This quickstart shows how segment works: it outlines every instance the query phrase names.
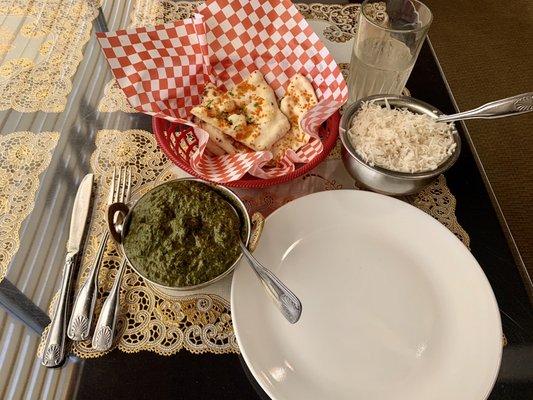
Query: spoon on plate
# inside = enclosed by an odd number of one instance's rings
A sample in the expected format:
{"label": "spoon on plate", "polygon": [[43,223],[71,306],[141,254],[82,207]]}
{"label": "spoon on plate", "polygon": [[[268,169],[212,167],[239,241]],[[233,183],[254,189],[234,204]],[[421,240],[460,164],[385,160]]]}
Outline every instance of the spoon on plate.
{"label": "spoon on plate", "polygon": [[[268,293],[285,318],[292,324],[296,323],[300,318],[302,311],[302,304],[296,295],[271,271],[262,265],[250,252],[244,243],[240,239],[239,243],[243,254]],[[235,206],[228,201],[228,203],[238,217],[242,228],[242,219]]]}
{"label": "spoon on plate", "polygon": [[450,122],[459,120],[476,119],[474,118],[490,119],[499,118],[508,116],[521,114],[533,111],[533,92],[529,92],[498,100],[487,103],[474,109],[450,115],[442,115],[437,118],[437,122]]}

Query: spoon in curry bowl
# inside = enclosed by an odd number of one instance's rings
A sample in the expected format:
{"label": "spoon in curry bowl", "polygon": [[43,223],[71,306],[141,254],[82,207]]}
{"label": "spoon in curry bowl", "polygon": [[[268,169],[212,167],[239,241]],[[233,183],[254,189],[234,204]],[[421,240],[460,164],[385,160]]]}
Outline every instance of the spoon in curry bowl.
{"label": "spoon in curry bowl", "polygon": [[[268,293],[285,318],[292,324],[296,323],[300,318],[302,311],[302,304],[296,295],[271,271],[262,265],[250,252],[241,240],[239,242],[242,252],[248,263],[252,268]],[[242,219],[235,206],[228,201],[229,204],[239,219],[242,228]]]}

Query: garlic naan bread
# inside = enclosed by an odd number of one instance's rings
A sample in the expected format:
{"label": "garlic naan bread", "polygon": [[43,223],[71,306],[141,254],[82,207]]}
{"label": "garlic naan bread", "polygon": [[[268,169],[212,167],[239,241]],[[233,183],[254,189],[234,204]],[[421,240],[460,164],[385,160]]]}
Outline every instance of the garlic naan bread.
{"label": "garlic naan bread", "polygon": [[207,132],[209,136],[208,146],[209,147],[213,148],[213,146],[209,146],[210,143],[214,144],[217,147],[222,150],[222,154],[218,151],[213,151],[216,155],[229,154],[234,154],[242,152],[251,151],[251,150],[231,137],[225,134],[218,129],[213,126],[206,123],[200,120],[195,121],[199,127]]}
{"label": "garlic naan bread", "polygon": [[290,128],[289,122],[278,106],[275,94],[259,71],[255,71],[244,81],[235,86],[231,91],[223,92],[211,84],[206,85],[201,105],[195,107],[190,111],[196,117],[239,142],[256,151],[270,150],[273,144],[286,134]]}
{"label": "garlic naan bread", "polygon": [[221,156],[227,154],[223,149],[218,146],[213,142],[210,140],[208,140],[206,144],[206,149],[216,156]]}
{"label": "garlic naan bread", "polygon": [[311,83],[307,78],[300,74],[296,74],[291,79],[286,92],[285,97],[281,100],[280,109],[288,118],[291,126],[289,132],[274,144],[271,150],[273,154],[273,161],[279,162],[289,148],[296,151],[309,142],[310,138],[308,134],[304,132],[300,126],[301,119],[308,110],[315,106],[318,102],[317,98]]}

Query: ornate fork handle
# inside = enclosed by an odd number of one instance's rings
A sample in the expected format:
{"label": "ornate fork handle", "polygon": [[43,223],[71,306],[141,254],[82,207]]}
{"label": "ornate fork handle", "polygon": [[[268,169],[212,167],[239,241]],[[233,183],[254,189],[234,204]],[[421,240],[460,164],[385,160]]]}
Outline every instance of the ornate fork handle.
{"label": "ornate fork handle", "polygon": [[69,338],[76,341],[86,340],[90,336],[90,332],[97,294],[97,285],[99,268],[107,243],[110,234],[106,231],[101,240],[97,256],[92,266],[88,276],[85,282],[78,293],[74,304],[67,333]]}
{"label": "ornate fork handle", "polygon": [[494,101],[483,105],[475,109],[451,115],[444,115],[439,117],[437,121],[444,122],[449,122],[459,120],[464,120],[477,118],[488,119],[499,118],[507,116],[521,114],[533,111],[533,92],[529,92],[507,98]]}
{"label": "ornate fork handle", "polygon": [[99,351],[106,351],[110,349],[113,342],[114,332],[116,325],[116,320],[119,309],[119,301],[120,285],[125,268],[126,261],[125,258],[120,266],[116,276],[111,290],[102,307],[95,329],[95,333],[92,339],[92,348]]}

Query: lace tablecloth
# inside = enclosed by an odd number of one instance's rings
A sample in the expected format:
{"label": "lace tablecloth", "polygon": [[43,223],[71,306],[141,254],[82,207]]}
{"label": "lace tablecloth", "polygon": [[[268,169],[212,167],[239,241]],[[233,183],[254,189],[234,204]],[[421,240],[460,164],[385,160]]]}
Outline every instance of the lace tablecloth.
{"label": "lace tablecloth", "polygon": [[5,277],[9,263],[19,247],[19,231],[22,223],[33,209],[35,197],[39,186],[39,176],[48,166],[59,137],[58,132],[48,132],[34,133],[25,131],[0,135],[0,282]]}
{"label": "lace tablecloth", "polygon": [[98,14],[99,0],[0,0],[0,110],[12,109],[22,112],[44,111],[49,112],[59,112],[64,111],[68,95],[72,88],[71,79],[83,57],[82,48],[89,39],[93,20]]}
{"label": "lace tablecloth", "polygon": [[[179,297],[168,295],[144,282],[132,269],[128,268],[125,273],[121,290],[121,309],[118,321],[116,347],[125,352],[151,351],[164,355],[171,355],[184,348],[193,353],[226,353],[239,351],[233,331],[229,303],[229,293],[231,276],[196,293]],[[99,183],[91,226],[78,281],[78,287],[83,282],[96,255],[100,237],[106,228],[104,214],[110,175],[113,166],[131,165],[133,169],[133,195],[134,199],[156,184],[172,178],[186,176],[184,172],[173,166],[159,150],[152,134],[142,130],[102,130],[97,133],[96,148],[91,158],[91,167]],[[289,183],[262,190],[237,190],[238,194],[245,202],[250,212],[258,211],[266,216],[290,200],[318,191],[357,188],[354,182],[344,170],[338,151],[334,151],[327,160],[310,173]],[[404,199],[434,217],[446,226],[468,246],[469,238],[455,218],[455,199],[448,189],[444,177],[440,176],[432,185],[417,195]],[[98,314],[112,283],[121,259],[114,245],[109,243],[99,277],[99,295],[96,308]],[[83,358],[97,357],[103,354],[92,349],[90,341],[75,343],[71,352]],[[50,311],[56,306],[53,300]],[[43,339],[48,335],[45,329]]]}

